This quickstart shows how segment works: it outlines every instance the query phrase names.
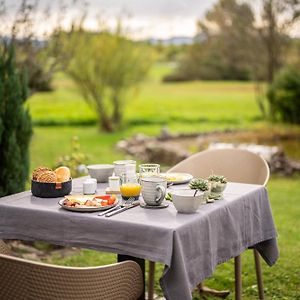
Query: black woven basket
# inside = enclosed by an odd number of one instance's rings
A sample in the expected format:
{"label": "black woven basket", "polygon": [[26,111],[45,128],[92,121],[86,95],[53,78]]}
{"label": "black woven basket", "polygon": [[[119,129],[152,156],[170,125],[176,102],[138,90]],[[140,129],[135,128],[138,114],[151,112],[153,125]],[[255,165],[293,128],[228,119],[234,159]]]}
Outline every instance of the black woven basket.
{"label": "black woven basket", "polygon": [[45,183],[32,180],[31,183],[31,191],[34,196],[38,197],[47,198],[51,198],[62,197],[66,195],[71,194],[70,193],[72,189],[72,180],[66,181],[68,182],[58,183]]}

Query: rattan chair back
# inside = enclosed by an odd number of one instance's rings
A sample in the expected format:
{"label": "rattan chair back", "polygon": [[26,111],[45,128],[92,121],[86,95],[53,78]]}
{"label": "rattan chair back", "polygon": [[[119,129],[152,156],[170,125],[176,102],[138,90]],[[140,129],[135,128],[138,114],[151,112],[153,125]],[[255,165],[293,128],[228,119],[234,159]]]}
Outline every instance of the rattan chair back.
{"label": "rattan chair back", "polygon": [[235,182],[255,184],[266,185],[269,178],[269,168],[267,162],[260,156],[250,151],[239,149],[213,149],[199,152],[182,161],[170,169],[168,172],[184,172],[192,174],[195,177],[207,178],[211,174],[223,175],[230,181]]}
{"label": "rattan chair back", "polygon": [[6,243],[2,240],[0,240],[0,254],[4,254],[9,255],[11,253],[10,249]]}
{"label": "rattan chair back", "polygon": [[132,300],[136,299],[142,294],[143,288],[143,281],[142,272],[138,264],[132,261],[127,261],[110,265],[98,267],[80,268],[66,267],[50,265],[26,260],[2,254],[0,254],[0,299],[11,300],[25,300],[29,299],[48,300],[82,300],[86,299],[91,300]]}

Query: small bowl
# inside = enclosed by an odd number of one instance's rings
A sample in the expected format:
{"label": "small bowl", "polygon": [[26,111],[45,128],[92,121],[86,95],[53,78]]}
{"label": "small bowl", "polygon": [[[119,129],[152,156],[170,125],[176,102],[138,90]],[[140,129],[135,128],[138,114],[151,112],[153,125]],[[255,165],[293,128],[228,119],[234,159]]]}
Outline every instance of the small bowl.
{"label": "small bowl", "polygon": [[72,189],[72,180],[60,183],[48,183],[40,182],[33,180],[32,179],[31,186],[31,191],[34,196],[44,198],[53,198],[62,197],[66,195],[71,194],[70,193]]}
{"label": "small bowl", "polygon": [[97,179],[97,182],[102,183],[108,182],[109,177],[112,176],[114,169],[114,165],[108,164],[94,164],[96,165],[91,165],[87,166],[88,171],[90,176],[93,178]]}
{"label": "small bowl", "polygon": [[206,194],[203,192],[198,191],[196,195],[197,196],[194,196],[195,190],[176,190],[171,192],[172,200],[174,205],[176,209],[179,213],[185,213],[187,214],[191,213],[195,213],[198,209],[201,203],[206,201]]}

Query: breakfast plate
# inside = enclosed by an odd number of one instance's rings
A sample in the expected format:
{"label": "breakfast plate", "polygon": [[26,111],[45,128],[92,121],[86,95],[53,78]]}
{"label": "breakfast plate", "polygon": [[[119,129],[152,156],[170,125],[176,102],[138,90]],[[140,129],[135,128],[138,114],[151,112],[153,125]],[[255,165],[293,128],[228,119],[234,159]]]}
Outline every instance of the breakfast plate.
{"label": "breakfast plate", "polygon": [[69,195],[59,201],[58,203],[62,208],[70,211],[79,212],[93,212],[106,210],[111,208],[117,205],[118,201],[115,195],[102,195],[104,196],[98,195]]}
{"label": "breakfast plate", "polygon": [[172,172],[168,173],[160,173],[160,176],[166,179],[168,183],[177,184],[182,184],[190,182],[191,179],[193,179],[193,177],[191,174],[185,173],[177,173]]}

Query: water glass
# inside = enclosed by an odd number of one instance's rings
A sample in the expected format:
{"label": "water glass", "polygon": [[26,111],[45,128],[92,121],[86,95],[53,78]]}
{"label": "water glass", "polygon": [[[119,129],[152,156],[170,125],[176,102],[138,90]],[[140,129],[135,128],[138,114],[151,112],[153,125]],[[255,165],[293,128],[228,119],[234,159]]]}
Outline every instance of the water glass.
{"label": "water glass", "polygon": [[156,176],[159,175],[160,171],[160,165],[158,164],[143,164],[139,165],[139,173],[141,178],[152,176]]}

